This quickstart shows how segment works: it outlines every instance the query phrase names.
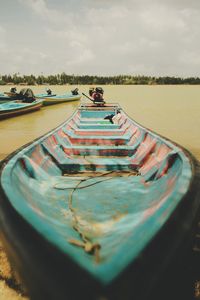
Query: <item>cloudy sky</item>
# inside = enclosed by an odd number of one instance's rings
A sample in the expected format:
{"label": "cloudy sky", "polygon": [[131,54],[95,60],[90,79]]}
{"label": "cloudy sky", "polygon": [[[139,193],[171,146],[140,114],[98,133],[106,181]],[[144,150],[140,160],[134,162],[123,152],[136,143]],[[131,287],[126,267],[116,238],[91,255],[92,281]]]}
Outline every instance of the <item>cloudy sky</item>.
{"label": "cloudy sky", "polygon": [[0,74],[16,73],[25,74],[54,74],[64,72],[71,74],[113,75],[119,74],[164,76],[163,75],[187,77],[192,76],[200,76],[200,0],[78,0],[0,0]]}

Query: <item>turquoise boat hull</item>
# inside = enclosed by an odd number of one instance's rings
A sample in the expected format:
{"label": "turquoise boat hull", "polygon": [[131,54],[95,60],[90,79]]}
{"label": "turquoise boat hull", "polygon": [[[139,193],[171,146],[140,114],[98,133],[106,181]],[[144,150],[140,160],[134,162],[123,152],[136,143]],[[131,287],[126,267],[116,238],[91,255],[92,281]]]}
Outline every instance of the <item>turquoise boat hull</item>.
{"label": "turquoise boat hull", "polygon": [[42,94],[36,94],[35,97],[38,98],[43,98],[41,99],[45,98],[54,97],[57,95],[55,94],[49,94],[51,95],[44,93],[40,93]]}
{"label": "turquoise boat hull", "polygon": [[[116,104],[108,104],[100,107],[88,104],[79,107],[72,117],[55,129],[12,154],[1,163],[0,200],[1,204],[0,219],[3,239],[10,258],[21,275],[30,294],[33,299],[106,299],[152,299],[152,290],[168,281],[168,288],[180,269],[184,255],[190,246],[199,211],[199,164],[188,152],[179,146],[145,128],[129,118],[127,114]],[[118,108],[121,112],[118,122],[113,124],[104,119],[107,115],[115,114]]]}
{"label": "turquoise boat hull", "polygon": [[43,105],[51,105],[67,102],[75,101],[79,101],[81,99],[81,95],[77,94],[79,95],[73,95],[70,93],[67,94],[54,96],[52,97],[44,97],[43,100]]}
{"label": "turquoise boat hull", "polygon": [[43,101],[41,100],[36,100],[31,103],[25,103],[20,100],[15,100],[17,101],[11,101],[0,104],[0,120],[7,118],[12,117],[23,114],[38,110],[39,109],[40,109],[43,103]]}
{"label": "turquoise boat hull", "polygon": [[0,95],[0,104],[7,102],[12,101],[16,99],[16,97],[11,97],[1,94]]}

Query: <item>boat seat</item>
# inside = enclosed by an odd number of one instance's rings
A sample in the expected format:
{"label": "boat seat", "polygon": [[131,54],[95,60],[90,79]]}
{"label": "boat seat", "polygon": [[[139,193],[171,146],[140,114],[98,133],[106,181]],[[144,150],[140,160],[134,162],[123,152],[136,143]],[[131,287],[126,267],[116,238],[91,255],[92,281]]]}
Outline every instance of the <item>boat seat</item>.
{"label": "boat seat", "polygon": [[123,130],[125,130],[126,128],[123,129],[118,126],[120,125],[111,124],[111,123],[104,125],[106,124],[87,124],[81,125],[83,128],[80,127],[80,124],[78,124],[72,120],[71,120],[65,127],[67,131],[71,131],[79,135],[89,135],[93,132],[95,132],[96,135],[101,135],[105,133],[106,135],[109,131],[109,134],[117,134],[117,132],[120,134],[122,134]]}
{"label": "boat seat", "polygon": [[97,145],[75,145],[70,143],[65,133],[60,130],[59,131],[59,132],[54,133],[54,135],[55,143],[61,146],[67,155],[83,155],[81,156],[87,155],[98,155],[100,156],[105,155],[109,156],[113,155],[120,156],[131,156],[135,153],[135,149],[137,148],[139,141],[133,145],[105,145],[101,144]]}
{"label": "boat seat", "polygon": [[133,134],[128,133],[122,136],[117,135],[115,136],[105,136],[97,135],[84,137],[80,135],[76,135],[75,133],[71,131],[67,131],[66,128],[63,128],[63,132],[68,136],[72,144],[95,144],[99,145],[108,144],[106,145],[115,144],[120,145],[127,144],[129,141],[132,135]]}
{"label": "boat seat", "polygon": [[133,169],[133,168],[128,158],[114,157],[110,158],[103,158],[96,156],[85,156],[84,158],[80,157],[67,155],[63,150],[63,148],[55,142],[55,139],[50,136],[50,137],[41,143],[44,148],[58,165],[62,170],[73,171],[71,172],[77,171],[90,170],[94,171],[95,170],[128,170]]}
{"label": "boat seat", "polygon": [[117,146],[103,145],[104,146],[90,145],[87,146],[83,145],[75,145],[71,146],[63,146],[63,148],[66,154],[71,155],[79,155],[83,156],[88,155],[109,156],[132,156],[135,152],[135,147],[131,146],[121,145]]}
{"label": "boat seat", "polygon": [[77,125],[79,129],[101,129],[99,130],[106,129],[111,129],[111,130],[115,129],[119,129],[120,127],[119,125],[108,123],[110,124],[98,124],[84,123],[86,124],[81,124]]}
{"label": "boat seat", "polygon": [[101,119],[101,120],[108,115],[113,114],[114,114],[114,110],[110,109],[106,111],[98,110],[93,110],[81,111],[81,116],[80,114],[81,119],[91,119],[89,120]]}
{"label": "boat seat", "polygon": [[[73,129],[75,134],[80,135],[85,135],[83,136],[90,135],[120,135],[120,136],[125,134],[128,130],[129,128],[133,128],[131,129],[135,130],[134,126],[132,124],[128,123],[119,128],[119,126],[115,128],[98,128],[97,126],[96,130],[93,128],[82,129],[73,127],[72,128]],[[71,128],[69,127],[67,126],[66,129]],[[112,124],[112,126],[115,126],[115,124]]]}
{"label": "boat seat", "polygon": [[109,124],[107,125],[111,124],[109,120],[105,120],[101,118],[102,119],[81,119],[79,123],[80,124]]}
{"label": "boat seat", "polygon": [[[102,125],[100,126],[106,125],[113,129],[116,127],[117,128],[121,128],[128,120],[125,116],[121,116],[121,117],[118,124],[113,124],[108,120],[107,120],[100,118],[89,118],[81,119],[78,123],[77,120],[74,120],[74,121],[77,126],[81,128],[81,127],[85,125],[90,126],[88,125],[98,126]],[[86,128],[87,130],[87,127]]]}

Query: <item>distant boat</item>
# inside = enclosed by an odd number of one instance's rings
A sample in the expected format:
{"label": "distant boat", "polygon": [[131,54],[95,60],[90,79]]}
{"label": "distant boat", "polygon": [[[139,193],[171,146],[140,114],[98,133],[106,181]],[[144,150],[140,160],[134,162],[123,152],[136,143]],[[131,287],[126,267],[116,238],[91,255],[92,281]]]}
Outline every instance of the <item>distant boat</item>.
{"label": "distant boat", "polygon": [[45,98],[54,97],[58,94],[52,94],[43,93],[39,94],[36,94],[35,97],[38,98]]}
{"label": "distant boat", "polygon": [[12,98],[16,98],[18,95],[18,93],[9,91],[10,92],[4,92],[4,95],[5,93],[8,97]]}
{"label": "distant boat", "polygon": [[0,104],[8,101],[13,101],[13,99],[8,96],[4,95],[5,94],[0,94]]}
{"label": "distant boat", "polygon": [[3,103],[15,100],[16,98],[17,100],[17,95],[13,96],[15,95],[10,96],[6,94],[8,93],[3,93],[5,94],[0,94],[0,104]]}
{"label": "distant boat", "polygon": [[17,101],[12,101],[1,104],[0,105],[0,119],[3,119],[19,115],[34,111],[40,109],[42,105],[43,100],[36,100],[30,103],[26,103],[19,100],[15,100]]}
{"label": "distant boat", "polygon": [[[12,154],[0,164],[0,215],[1,231],[8,253],[24,281],[31,299],[110,299],[114,300],[137,299],[153,299],[151,292],[162,283],[166,290],[158,295],[160,300],[169,291],[171,283],[176,285],[181,275],[180,266],[187,251],[191,247],[196,223],[199,216],[200,175],[198,162],[183,148],[133,121],[117,104],[106,104],[102,107],[83,103],[68,120],[58,127]],[[113,124],[107,118],[118,113],[118,121]],[[183,299],[177,296],[167,299]],[[179,293],[185,288],[181,285]]]}
{"label": "distant boat", "polygon": [[65,102],[77,101],[81,99],[81,95],[80,94],[74,95],[71,93],[66,93],[68,94],[54,96],[52,97],[45,97],[43,98],[44,102],[43,100],[43,105],[50,105],[57,104]]}

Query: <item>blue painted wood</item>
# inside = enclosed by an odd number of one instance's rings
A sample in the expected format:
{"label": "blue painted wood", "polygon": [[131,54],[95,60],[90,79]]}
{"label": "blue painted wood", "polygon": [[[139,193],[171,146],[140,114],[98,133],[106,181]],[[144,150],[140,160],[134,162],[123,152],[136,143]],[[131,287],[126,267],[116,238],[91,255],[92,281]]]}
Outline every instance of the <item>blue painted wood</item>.
{"label": "blue painted wood", "polygon": [[50,95],[46,93],[39,93],[41,94],[36,94],[35,97],[38,98],[45,98],[58,96],[55,94],[50,94]]}

